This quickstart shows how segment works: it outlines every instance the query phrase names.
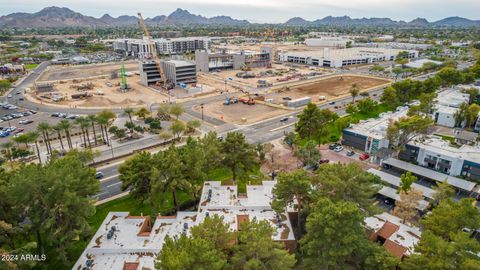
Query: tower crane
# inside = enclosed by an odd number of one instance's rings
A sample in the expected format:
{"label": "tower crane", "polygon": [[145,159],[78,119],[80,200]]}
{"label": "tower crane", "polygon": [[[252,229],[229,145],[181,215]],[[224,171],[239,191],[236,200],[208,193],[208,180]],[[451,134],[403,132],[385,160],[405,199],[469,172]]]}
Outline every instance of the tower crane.
{"label": "tower crane", "polygon": [[152,40],[152,39],[149,32],[142,15],[139,11],[138,16],[139,20],[139,24],[142,30],[143,30],[144,38],[147,42],[147,45],[152,56],[153,61],[156,63],[157,69],[160,75],[160,81],[157,82],[157,84],[163,83],[163,88],[167,89],[168,91],[167,80],[164,71],[160,63],[160,59],[158,55],[156,46]]}

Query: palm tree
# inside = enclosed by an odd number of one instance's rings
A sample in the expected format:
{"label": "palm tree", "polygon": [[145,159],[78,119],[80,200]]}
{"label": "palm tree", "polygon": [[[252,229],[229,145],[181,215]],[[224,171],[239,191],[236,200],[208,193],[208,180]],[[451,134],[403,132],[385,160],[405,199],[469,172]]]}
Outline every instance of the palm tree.
{"label": "palm tree", "polygon": [[105,128],[108,123],[108,119],[104,118],[106,117],[101,117],[99,116],[97,117],[96,118],[96,122],[100,125],[102,136],[102,138],[103,142],[108,144],[108,143],[107,139],[105,137]]}
{"label": "palm tree", "polygon": [[13,141],[17,143],[17,145],[22,144],[24,144],[26,149],[28,149],[28,143],[30,142],[30,138],[27,133],[20,135],[16,137],[13,137]]}
{"label": "palm tree", "polygon": [[52,127],[46,122],[42,122],[37,125],[37,131],[38,131],[42,133],[43,140],[45,144],[47,151],[48,154],[51,154],[51,146],[49,137],[49,133],[52,129]]}
{"label": "palm tree", "polygon": [[116,114],[113,112],[109,110],[104,110],[100,112],[99,111],[97,118],[99,118],[99,123],[102,122],[101,127],[103,128],[102,132],[104,132],[107,144],[111,143],[110,142],[108,136],[108,125],[112,122],[109,120],[111,120],[116,118]]}
{"label": "palm tree", "polygon": [[95,114],[91,114],[87,116],[87,118],[90,122],[92,126],[92,128],[94,139],[94,143],[96,147],[97,144],[97,139],[95,127],[96,120],[96,116]]}
{"label": "palm tree", "polygon": [[132,113],[133,115],[135,111],[134,110],[134,109],[128,107],[124,109],[124,113],[127,115],[128,115],[130,122],[134,122],[132,120]]}
{"label": "palm tree", "polygon": [[30,142],[34,142],[36,147],[37,154],[39,161],[39,163],[42,163],[41,159],[40,152],[38,144],[38,139],[40,135],[39,132],[35,131],[31,131],[25,134],[26,136],[27,134],[29,141]]}
{"label": "palm tree", "polygon": [[9,141],[5,142],[6,143],[1,144],[1,148],[3,148],[5,152],[4,156],[8,158],[11,163],[13,160],[11,149],[12,149],[14,145],[13,142]]}
{"label": "palm tree", "polygon": [[65,150],[62,138],[62,134],[61,133],[63,129],[60,125],[60,123],[56,123],[58,124],[54,126],[53,129],[57,134],[58,136],[58,138],[60,142],[62,150]]}
{"label": "palm tree", "polygon": [[358,86],[355,82],[354,84],[352,84],[350,89],[349,91],[352,97],[352,103],[355,103],[355,99],[359,94],[360,91]]}
{"label": "palm tree", "polygon": [[66,135],[67,143],[70,149],[74,148],[73,147],[71,139],[70,130],[71,130],[73,126],[71,122],[69,120],[65,119],[64,119],[59,122],[59,126],[64,130]]}
{"label": "palm tree", "polygon": [[[90,126],[89,120],[83,117],[79,117],[75,119],[75,123],[81,128],[82,136],[84,144],[84,147],[87,148],[87,137],[86,135],[88,131],[88,127]],[[89,144],[89,139],[88,142]]]}

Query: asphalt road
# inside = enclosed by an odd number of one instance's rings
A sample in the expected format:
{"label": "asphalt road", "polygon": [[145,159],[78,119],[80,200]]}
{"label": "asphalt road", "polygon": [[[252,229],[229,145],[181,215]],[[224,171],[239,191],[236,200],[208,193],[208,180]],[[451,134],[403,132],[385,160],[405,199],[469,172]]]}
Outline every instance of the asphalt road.
{"label": "asphalt road", "polygon": [[[249,142],[254,143],[263,143],[283,137],[285,133],[289,132],[294,130],[294,124],[297,120],[297,115],[302,112],[292,112],[292,113],[273,118],[248,126],[236,126],[208,116],[204,115],[204,123],[201,129],[205,131],[212,130],[216,130],[219,135],[224,135],[228,132],[233,131],[238,131],[244,134]],[[101,200],[114,196],[123,192],[121,189],[121,181],[119,180],[118,169],[121,163],[117,163],[97,169],[104,173],[104,177],[100,180],[100,192],[97,196]],[[15,104],[24,108],[36,110],[44,112],[65,112],[75,114],[90,114],[98,112],[98,109],[80,109],[51,107],[47,105],[34,103],[26,100],[22,101],[18,100]],[[221,95],[197,99],[183,103],[186,113],[182,118],[190,119],[194,118],[201,119],[202,117],[201,113],[193,111],[192,107],[200,104],[218,100],[222,100],[225,98]],[[23,92],[27,87],[31,87],[31,84],[38,78],[39,74],[48,67],[49,63],[41,63],[34,72],[27,76],[23,82],[19,83],[13,91],[19,90]],[[330,108],[337,112],[340,116],[345,114],[343,105],[351,101],[351,97],[346,97],[335,101],[335,105],[325,104],[319,106],[323,109]],[[378,99],[383,89],[379,88],[370,92],[370,94],[374,99]],[[424,80],[433,74],[429,74],[415,78],[419,80]],[[280,122],[280,119],[286,116],[290,119],[285,122]],[[340,109],[333,109],[334,106],[340,106]],[[16,95],[17,100],[21,95]],[[122,110],[116,110],[119,114]],[[156,109],[154,105],[152,109]]]}

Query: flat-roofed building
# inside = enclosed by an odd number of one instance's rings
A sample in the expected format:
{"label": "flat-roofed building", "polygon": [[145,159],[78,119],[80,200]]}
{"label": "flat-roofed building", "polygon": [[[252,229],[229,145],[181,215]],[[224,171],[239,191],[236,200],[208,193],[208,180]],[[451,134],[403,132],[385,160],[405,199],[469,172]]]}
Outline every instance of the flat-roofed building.
{"label": "flat-roofed building", "polygon": [[[370,48],[354,47],[356,48],[336,49],[325,48],[317,51],[292,51],[281,53],[279,53],[279,60],[283,62],[290,62],[294,63],[318,66],[339,68],[345,66],[361,64],[368,64],[386,61],[394,61],[397,57],[399,53],[406,50],[382,48]],[[408,50],[408,59],[418,58],[418,51],[412,50]]]}
{"label": "flat-roofed building", "polygon": [[239,194],[237,186],[223,185],[219,182],[205,182],[197,211],[180,211],[174,216],[159,216],[152,218],[145,216],[131,216],[126,212],[110,212],[107,216],[90,242],[72,269],[82,269],[86,267],[90,270],[154,269],[155,260],[162,247],[167,236],[174,237],[184,234],[189,234],[190,228],[202,223],[206,218],[216,215],[223,217],[224,221],[232,231],[238,230],[242,222],[255,219],[259,221],[268,221],[274,230],[272,240],[283,243],[286,248],[293,251],[296,246],[296,242],[289,217],[286,212],[278,214],[271,208],[272,190],[276,182],[272,181],[263,181],[262,185],[247,185],[246,194]]}

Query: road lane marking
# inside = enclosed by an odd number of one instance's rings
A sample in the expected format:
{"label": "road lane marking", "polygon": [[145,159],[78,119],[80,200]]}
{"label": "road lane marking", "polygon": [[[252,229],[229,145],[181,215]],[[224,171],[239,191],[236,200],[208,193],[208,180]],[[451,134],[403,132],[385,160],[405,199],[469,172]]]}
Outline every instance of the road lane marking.
{"label": "road lane marking", "polygon": [[289,127],[296,124],[294,123],[296,122],[292,123],[291,123],[287,125],[282,126],[269,130],[269,132],[271,132],[275,131]]}

